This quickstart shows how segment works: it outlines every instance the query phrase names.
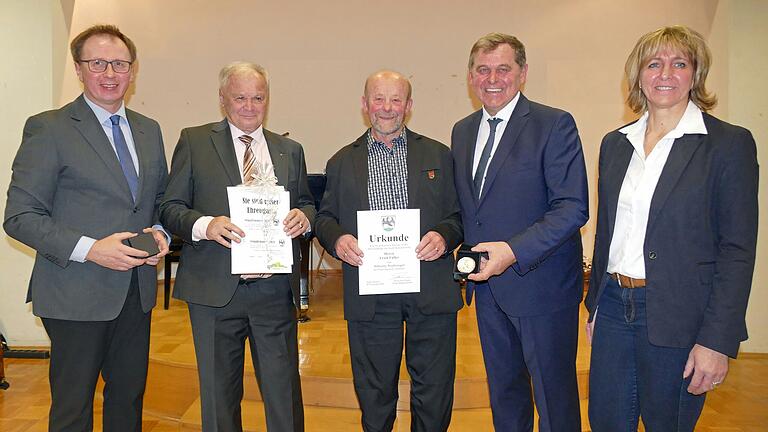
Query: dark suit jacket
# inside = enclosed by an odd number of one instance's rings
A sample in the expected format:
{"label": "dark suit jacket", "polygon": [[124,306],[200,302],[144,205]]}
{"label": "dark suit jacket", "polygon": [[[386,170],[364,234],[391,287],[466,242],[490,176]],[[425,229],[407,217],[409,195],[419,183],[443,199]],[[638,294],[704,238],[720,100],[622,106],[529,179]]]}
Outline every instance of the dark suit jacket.
{"label": "dark suit jacket", "polygon": [[[116,318],[123,306],[130,284],[132,271],[117,271],[108,269],[91,262],[80,263],[68,260],[81,235],[99,239],[117,232],[138,232],[159,222],[157,211],[167,180],[167,168],[160,128],[155,121],[130,110],[126,110],[139,162],[139,190],[135,204],[115,152],[92,110],[81,96],[64,107],[30,117],[25,125],[22,142],[13,164],[13,172],[5,212],[4,228],[8,235],[37,250],[27,301],[32,301],[34,314],[40,317],[81,321],[106,321]],[[145,265],[138,268],[138,278],[143,311],[149,311],[156,302],[156,268]]]}
{"label": "dark suit jacket", "polygon": [[[579,229],[588,220],[588,194],[585,167],[580,140],[573,117],[564,111],[531,102],[521,94],[517,104],[487,170],[483,194],[479,201],[474,190],[472,166],[477,135],[482,115],[482,109],[455,123],[452,134],[452,146],[456,175],[456,187],[461,203],[465,242],[471,244],[493,241],[507,241],[518,261],[500,275],[486,281],[501,308],[510,316],[529,316],[552,312],[580,302],[583,290],[582,273],[582,248]],[[471,302],[475,283],[468,283],[467,302]]]}
{"label": "dark suit jacket", "polygon": [[[192,228],[197,219],[203,216],[230,216],[226,187],[241,184],[241,177],[227,119],[220,122],[184,129],[174,152],[169,183],[160,211],[164,226],[184,240],[173,294],[175,298],[198,304],[218,307],[226,305],[234,295],[240,276],[231,274],[231,254],[229,249],[213,241],[192,242]],[[312,196],[308,187],[305,161],[302,147],[299,143],[264,129],[264,134],[279,184],[290,192],[290,208],[300,208],[312,224],[315,213]],[[289,277],[296,304],[298,305],[300,248],[296,237],[293,241],[294,265],[291,275],[275,275],[272,277]]]}
{"label": "dark suit jacket", "polygon": [[[703,114],[708,135],[690,134],[675,140],[652,198],[644,247],[647,287],[646,301],[648,336],[651,343],[662,346],[689,348],[697,343],[732,357],[736,356],[740,342],[747,338],[745,316],[754,265],[758,219],[758,169],[755,143],[749,131]],[[592,318],[606,283],[609,250],[614,228],[619,193],[634,149],[624,134],[614,130],[603,139],[600,152],[598,190],[599,198],[597,227],[590,288],[585,302]]]}
{"label": "dark suit jacket", "polygon": [[[408,209],[420,209],[420,236],[425,235],[429,231],[435,231],[442,235],[446,242],[446,251],[453,251],[461,242],[462,232],[459,210],[453,183],[453,168],[449,149],[441,143],[407,130]],[[326,164],[327,184],[316,223],[316,234],[323,247],[335,257],[335,243],[341,235],[351,234],[357,238],[357,210],[370,210],[368,195],[368,154],[366,133],[351,144],[342,148]],[[423,314],[432,314],[456,312],[462,305],[459,287],[452,276],[454,262],[452,252],[432,262],[420,261],[420,289],[418,305]],[[344,300],[344,311],[346,320],[370,320],[374,317],[376,295],[358,295],[358,268],[343,262]]]}

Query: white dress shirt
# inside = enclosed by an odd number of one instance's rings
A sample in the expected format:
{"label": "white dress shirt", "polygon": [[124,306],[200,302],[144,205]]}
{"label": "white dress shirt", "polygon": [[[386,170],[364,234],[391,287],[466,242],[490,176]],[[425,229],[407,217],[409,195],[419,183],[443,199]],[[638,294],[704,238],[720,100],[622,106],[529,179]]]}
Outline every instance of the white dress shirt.
{"label": "white dress shirt", "polygon": [[617,206],[615,227],[611,241],[607,269],[608,273],[617,273],[634,278],[645,279],[644,246],[650,207],[654,192],[675,140],[686,134],[707,134],[701,110],[691,101],[676,127],[665,135],[655,146],[646,158],[644,150],[644,143],[648,117],[647,112],[636,122],[618,130],[626,135],[634,150],[620,190]]}
{"label": "white dress shirt", "polygon": [[[243,169],[243,164],[246,147],[246,145],[238,138],[243,135],[248,135],[253,138],[251,145],[252,150],[254,154],[256,166],[266,166],[268,172],[274,173],[274,168],[263,131],[263,126],[259,126],[253,133],[249,134],[244,133],[230,122],[228,122],[240,174],[242,181]],[[193,241],[208,240],[206,233],[208,226],[214,217],[212,216],[202,216],[194,223],[192,231],[192,237]]]}
{"label": "white dress shirt", "polygon": [[520,96],[519,90],[517,95],[503,108],[493,116],[488,113],[484,106],[482,116],[478,132],[473,161],[473,165],[472,169],[473,177],[477,170],[482,153],[490,134],[490,125],[488,120],[494,118],[502,120],[496,126],[496,131],[493,144],[482,181],[480,191],[484,186],[485,179],[489,171],[488,168],[498,147],[501,137],[502,137],[511,116],[515,108]]}
{"label": "white dress shirt", "polygon": [[[119,125],[123,134],[137,174],[139,176],[139,166],[138,159],[129,123],[126,114],[124,101],[118,110],[113,114],[89,100],[87,96],[83,94],[84,100],[93,112],[117,156],[117,151],[115,147],[110,117],[115,114],[120,116],[121,120]],[[69,259],[78,262],[85,262],[88,253],[97,240],[87,236],[81,236],[74,248]],[[171,238],[166,235],[169,239],[169,243]]]}

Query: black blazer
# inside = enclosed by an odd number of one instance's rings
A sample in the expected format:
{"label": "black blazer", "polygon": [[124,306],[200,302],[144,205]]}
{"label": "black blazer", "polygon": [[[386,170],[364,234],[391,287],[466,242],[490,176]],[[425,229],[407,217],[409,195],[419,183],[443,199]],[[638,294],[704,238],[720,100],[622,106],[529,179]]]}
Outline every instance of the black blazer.
{"label": "black blazer", "polygon": [[[421,209],[420,226],[420,236],[432,230],[440,233],[446,241],[446,255],[432,262],[422,261],[420,265],[421,290],[418,301],[420,311],[425,314],[450,313],[461,309],[462,303],[459,286],[453,279],[452,274],[454,262],[452,252],[462,241],[462,227],[459,215],[460,211],[454,186],[453,163],[449,149],[445,145],[406,129],[408,152],[407,156],[409,209]],[[335,257],[335,244],[339,237],[345,234],[351,234],[357,237],[357,210],[370,210],[368,196],[368,154],[366,133],[337,152],[327,163],[327,185],[315,225],[315,232],[322,246]],[[374,316],[376,295],[360,296],[358,289],[358,268],[343,262],[344,300],[344,312],[346,320],[371,320]]]}
{"label": "black blazer", "polygon": [[[238,284],[239,276],[231,274],[231,250],[213,241],[192,242],[192,226],[202,216],[230,215],[226,187],[241,184],[241,179],[227,119],[220,122],[184,129],[174,152],[169,183],[160,211],[162,224],[184,240],[173,296],[192,303],[218,307],[226,305],[233,296]],[[264,133],[278,182],[290,192],[290,208],[300,208],[312,224],[315,216],[314,202],[308,187],[305,161],[302,147],[299,143],[264,129]],[[298,305],[300,249],[297,236],[293,241],[294,265],[291,275],[276,275],[272,277],[289,277],[295,303]]]}
{"label": "black blazer", "polygon": [[[736,358],[740,342],[747,339],[745,317],[755,260],[758,219],[758,170],[755,141],[748,130],[723,122],[708,114],[703,114],[708,135],[690,134],[675,140],[652,199],[643,252],[646,270],[648,334],[651,343],[662,346],[685,348],[698,344]],[[600,150],[598,192],[599,197],[597,226],[590,288],[585,301],[592,320],[607,280],[608,255],[614,228],[618,196],[634,149],[624,134],[614,131],[604,137]]]}

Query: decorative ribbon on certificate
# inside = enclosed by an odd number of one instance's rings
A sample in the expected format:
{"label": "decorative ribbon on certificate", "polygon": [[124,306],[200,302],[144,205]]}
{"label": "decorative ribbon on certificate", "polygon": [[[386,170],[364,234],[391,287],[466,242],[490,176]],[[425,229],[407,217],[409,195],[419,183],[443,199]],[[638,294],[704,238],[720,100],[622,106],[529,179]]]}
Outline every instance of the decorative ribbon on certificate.
{"label": "decorative ribbon on certificate", "polygon": [[231,255],[231,274],[290,273],[293,265],[292,239],[283,231],[283,222],[290,209],[290,193],[281,186],[276,185],[276,178],[267,165],[256,170],[256,174],[244,185],[227,188],[231,221],[246,233],[240,243],[232,242]]}

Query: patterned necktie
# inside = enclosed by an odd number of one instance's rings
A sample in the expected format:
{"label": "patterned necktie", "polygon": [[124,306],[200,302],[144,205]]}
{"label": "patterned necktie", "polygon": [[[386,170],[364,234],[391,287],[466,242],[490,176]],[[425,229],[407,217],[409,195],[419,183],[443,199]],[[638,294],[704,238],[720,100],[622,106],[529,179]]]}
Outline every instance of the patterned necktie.
{"label": "patterned necktie", "polygon": [[503,120],[499,118],[492,118],[488,120],[490,128],[490,133],[482,152],[473,181],[475,190],[479,199],[481,195],[481,187],[483,183],[483,178],[485,174],[494,142],[495,138],[496,126]]}
{"label": "patterned necktie", "polygon": [[138,186],[138,178],[134,163],[128,148],[125,137],[120,127],[120,115],[114,115],[110,117],[112,125],[113,140],[119,161],[133,198],[134,202],[136,201]]}
{"label": "patterned necktie", "polygon": [[237,138],[245,145],[245,150],[243,158],[243,172],[242,170],[243,183],[247,183],[248,181],[252,179],[252,175],[255,171],[255,156],[251,145],[253,141],[253,137],[247,135],[243,135]]}
{"label": "patterned necktie", "polygon": [[[252,174],[255,174],[255,156],[251,145],[253,141],[253,137],[246,135],[242,135],[237,138],[245,145],[245,150],[243,158],[243,183],[246,184],[252,179]],[[270,277],[271,273],[259,273],[257,274],[245,274],[241,275],[241,279],[264,279]]]}

